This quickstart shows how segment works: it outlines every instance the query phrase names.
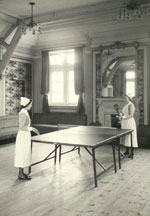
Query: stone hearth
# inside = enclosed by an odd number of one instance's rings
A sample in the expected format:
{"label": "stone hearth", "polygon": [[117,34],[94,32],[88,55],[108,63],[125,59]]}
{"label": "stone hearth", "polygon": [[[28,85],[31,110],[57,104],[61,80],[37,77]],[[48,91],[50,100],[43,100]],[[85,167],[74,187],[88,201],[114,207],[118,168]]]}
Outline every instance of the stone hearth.
{"label": "stone hearth", "polygon": [[113,107],[115,105],[113,104],[118,104],[118,106],[119,106],[121,110],[122,108],[123,107],[125,103],[125,99],[122,97],[104,97],[100,98],[97,98],[98,104],[99,105],[98,110],[98,114],[99,122],[100,122],[102,126],[109,127],[113,126],[112,125],[112,115],[115,115],[116,113]]}

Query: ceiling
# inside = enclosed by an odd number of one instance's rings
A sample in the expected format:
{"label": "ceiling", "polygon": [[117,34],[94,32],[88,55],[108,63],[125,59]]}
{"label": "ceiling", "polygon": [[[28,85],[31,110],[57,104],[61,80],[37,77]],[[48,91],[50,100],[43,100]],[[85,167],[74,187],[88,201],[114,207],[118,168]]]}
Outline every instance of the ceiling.
{"label": "ceiling", "polygon": [[[67,47],[83,45],[94,47],[97,47],[101,44],[107,44],[114,43],[115,41],[130,42],[135,41],[146,42],[150,42],[150,16],[145,17],[141,20],[133,19],[129,21],[118,21],[117,16],[119,12],[119,8],[125,4],[129,0],[32,0],[36,4],[34,8],[34,17],[35,21],[40,22],[42,27],[42,35],[32,35],[28,34],[22,37],[19,43],[20,51],[22,50],[22,47],[27,48],[34,50],[54,49],[69,46]],[[3,36],[10,28],[12,24],[18,19],[30,18],[30,6],[29,4],[30,0],[0,0],[0,37],[4,37]]]}
{"label": "ceiling", "polygon": [[0,0],[0,10],[9,15],[14,17],[21,18],[25,18],[30,16],[30,7],[29,3],[32,2],[34,2],[35,3],[34,10],[35,15],[37,16],[62,10],[70,9],[75,8],[92,5],[96,5],[98,3],[114,1],[112,0],[32,0],[34,1],[26,0]]}

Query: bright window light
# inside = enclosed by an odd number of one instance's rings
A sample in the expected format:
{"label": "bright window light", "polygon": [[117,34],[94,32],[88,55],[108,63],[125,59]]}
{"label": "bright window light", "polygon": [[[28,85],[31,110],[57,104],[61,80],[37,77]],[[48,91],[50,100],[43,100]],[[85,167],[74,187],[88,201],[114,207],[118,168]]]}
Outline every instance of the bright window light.
{"label": "bright window light", "polygon": [[73,103],[74,101],[77,102],[78,97],[79,96],[75,95],[74,91],[75,93],[74,84],[74,72],[72,71],[71,70],[68,74],[68,93],[69,91],[68,99],[69,103]]}
{"label": "bright window light", "polygon": [[60,53],[62,54],[52,55],[50,55],[50,64],[53,65],[63,65],[64,61],[64,54]]}
{"label": "bright window light", "polygon": [[130,98],[131,96],[131,98],[135,96],[135,82],[133,81],[127,81],[126,84],[126,93]]}
{"label": "bright window light", "polygon": [[135,72],[133,71],[127,71],[126,74],[126,79],[135,79]]}
{"label": "bright window light", "polygon": [[78,97],[75,93],[74,84],[74,50],[65,50],[63,51],[49,52],[50,66],[50,87],[49,100],[49,104],[56,106],[77,106],[77,103]]}
{"label": "bright window light", "polygon": [[70,53],[72,54],[67,54],[67,63],[70,64],[74,64],[74,53]]}
{"label": "bright window light", "polygon": [[51,89],[51,102],[54,103],[63,102],[63,94],[64,90],[63,79],[64,81],[63,76],[63,72],[60,71],[56,72],[52,72],[51,80],[52,78],[51,86],[52,84]]}
{"label": "bright window light", "polygon": [[131,98],[135,96],[135,71],[130,70],[126,72],[126,93],[130,98],[131,96]]}

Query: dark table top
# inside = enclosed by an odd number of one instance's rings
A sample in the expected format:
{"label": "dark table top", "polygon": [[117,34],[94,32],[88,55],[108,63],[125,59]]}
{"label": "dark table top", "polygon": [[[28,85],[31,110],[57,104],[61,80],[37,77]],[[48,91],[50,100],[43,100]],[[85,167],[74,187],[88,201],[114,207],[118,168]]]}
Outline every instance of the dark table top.
{"label": "dark table top", "polygon": [[62,130],[61,130],[40,135],[32,137],[32,141],[37,142],[51,144],[55,144],[75,146],[92,147],[90,148],[101,146],[101,145],[108,144],[117,138],[124,136],[131,133],[134,130],[128,129],[122,129],[106,127],[88,126],[79,126],[71,128]]}

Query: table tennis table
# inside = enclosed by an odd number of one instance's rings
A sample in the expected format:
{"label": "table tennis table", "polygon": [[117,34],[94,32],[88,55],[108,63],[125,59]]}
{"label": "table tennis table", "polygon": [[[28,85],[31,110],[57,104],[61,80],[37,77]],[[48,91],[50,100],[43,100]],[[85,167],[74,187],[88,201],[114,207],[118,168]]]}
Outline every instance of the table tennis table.
{"label": "table tennis table", "polygon": [[[80,153],[80,148],[84,148],[89,154],[92,158],[93,163],[93,167],[94,179],[95,187],[97,187],[97,178],[96,163],[100,165],[104,170],[108,170],[96,159],[95,154],[96,149],[106,145],[111,145],[112,147],[113,161],[114,171],[117,172],[115,150],[117,146],[118,156],[119,168],[121,168],[120,149],[120,141],[119,143],[120,138],[129,135],[131,136],[131,157],[133,160],[133,151],[132,134],[133,130],[129,129],[121,129],[108,127],[86,126],[75,126],[77,127],[73,127],[66,129],[56,131],[39,135],[32,137],[31,142],[31,149],[34,142],[35,144],[36,142],[46,144],[54,145],[54,149],[49,153],[47,157],[42,160],[36,162],[32,164],[31,165],[29,169],[29,173],[31,173],[31,167],[38,164],[46,161],[52,159],[54,159],[54,164],[56,164],[57,156],[58,149],[59,151],[59,162],[61,162],[61,156],[64,154],[71,152],[75,150],[78,150],[79,155]],[[65,151],[67,152],[62,152],[62,146],[72,146],[71,150]]]}

